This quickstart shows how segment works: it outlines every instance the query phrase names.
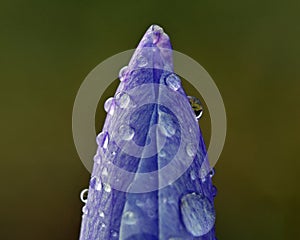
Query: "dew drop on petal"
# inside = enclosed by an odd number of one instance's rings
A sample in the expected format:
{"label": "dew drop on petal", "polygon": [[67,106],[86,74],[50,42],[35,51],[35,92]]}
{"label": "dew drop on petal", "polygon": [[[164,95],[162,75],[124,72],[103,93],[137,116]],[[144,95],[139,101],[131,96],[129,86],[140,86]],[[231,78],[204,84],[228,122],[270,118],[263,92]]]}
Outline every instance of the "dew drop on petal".
{"label": "dew drop on petal", "polygon": [[102,172],[102,176],[108,176],[108,171],[107,167],[103,167]]}
{"label": "dew drop on petal", "polygon": [[209,174],[210,178],[212,178],[214,176],[215,172],[216,171],[212,168]]}
{"label": "dew drop on petal", "polygon": [[212,195],[214,198],[217,194],[217,189],[213,184],[212,188],[211,192],[212,190]]}
{"label": "dew drop on petal", "polygon": [[99,211],[99,215],[102,219],[103,217],[104,219],[105,215],[103,211]]}
{"label": "dew drop on petal", "polygon": [[113,238],[117,238],[118,237],[118,233],[115,231],[113,231],[111,235]]}
{"label": "dew drop on petal", "polygon": [[164,150],[161,150],[158,154],[158,156],[162,158],[166,157],[167,154],[166,153]]}
{"label": "dew drop on petal", "polygon": [[174,123],[170,114],[165,113],[163,112],[159,112],[159,128],[162,134],[168,137],[169,137],[173,136],[176,132],[176,127]]}
{"label": "dew drop on petal", "polygon": [[88,210],[87,206],[83,206],[82,208],[82,212],[86,215],[87,215],[89,211]]}
{"label": "dew drop on petal", "polygon": [[107,99],[104,104],[104,109],[108,114],[113,115],[115,106],[115,99],[112,97],[111,97]]}
{"label": "dew drop on petal", "polygon": [[80,198],[83,203],[87,203],[88,191],[88,189],[83,189],[85,190],[82,190],[80,194]]}
{"label": "dew drop on petal", "polygon": [[193,143],[188,143],[186,147],[186,151],[189,157],[192,157],[196,155],[197,149],[195,144]]}
{"label": "dew drop on petal", "polygon": [[136,224],[137,220],[137,218],[135,214],[132,211],[128,211],[124,213],[122,217],[122,220],[125,224],[132,225]]}
{"label": "dew drop on petal", "polygon": [[180,209],[184,225],[188,232],[190,232],[193,236],[197,237],[202,236],[209,232],[213,228],[215,221],[215,213],[213,205],[209,199],[204,196],[195,193],[191,193],[183,196],[180,201]]}
{"label": "dew drop on petal", "polygon": [[95,190],[100,191],[101,191],[102,187],[102,184],[98,177],[94,176],[93,176],[90,181],[90,187]]}
{"label": "dew drop on petal", "polygon": [[123,109],[128,107],[131,100],[129,95],[127,93],[123,92],[119,92],[116,96],[116,101],[117,105],[121,108],[123,108]]}
{"label": "dew drop on petal", "polygon": [[172,73],[169,75],[168,75],[165,81],[167,86],[171,89],[175,91],[177,91],[181,86],[181,81],[180,79],[176,74]]}
{"label": "dew drop on petal", "polygon": [[194,170],[191,170],[190,175],[191,180],[195,180],[196,179],[196,175]]}
{"label": "dew drop on petal", "polygon": [[93,161],[97,164],[101,164],[101,162],[102,160],[100,155],[98,154],[96,154],[93,159],[95,160]]}
{"label": "dew drop on petal", "polygon": [[103,147],[101,148],[107,149],[109,141],[109,136],[108,132],[100,132],[97,137],[96,139],[98,146]]}
{"label": "dew drop on petal", "polygon": [[112,192],[110,191],[112,190],[110,185],[106,183],[104,185],[104,191],[108,193]]}
{"label": "dew drop on petal", "polygon": [[101,225],[101,229],[105,228],[106,227],[105,223],[102,223]]}
{"label": "dew drop on petal", "polygon": [[137,56],[137,61],[138,67],[142,67],[140,68],[146,67],[148,63],[146,58],[142,55],[141,54]]}
{"label": "dew drop on petal", "polygon": [[129,125],[125,125],[125,124],[120,126],[118,131],[119,133],[120,138],[123,140],[129,141],[130,140],[134,137],[135,132],[133,128],[132,129]]}
{"label": "dew drop on petal", "polygon": [[188,96],[189,101],[192,108],[193,109],[197,119],[200,119],[203,113],[203,109],[202,104],[198,98],[192,96]]}
{"label": "dew drop on petal", "polygon": [[128,72],[128,66],[124,66],[124,67],[120,69],[119,74],[119,78],[122,83],[126,78],[126,76]]}
{"label": "dew drop on petal", "polygon": [[136,200],[136,205],[141,208],[144,207],[145,203],[145,202],[139,199]]}

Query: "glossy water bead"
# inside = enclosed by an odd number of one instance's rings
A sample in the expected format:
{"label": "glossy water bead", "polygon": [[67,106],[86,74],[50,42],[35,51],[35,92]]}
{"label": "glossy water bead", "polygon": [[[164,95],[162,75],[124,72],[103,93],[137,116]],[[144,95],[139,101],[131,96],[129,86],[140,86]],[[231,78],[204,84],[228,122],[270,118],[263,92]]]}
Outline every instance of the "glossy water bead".
{"label": "glossy water bead", "polygon": [[203,109],[202,104],[198,98],[192,96],[188,96],[189,101],[191,106],[195,113],[197,119],[200,119],[203,113]]}
{"label": "glossy water bead", "polygon": [[165,81],[167,86],[171,89],[175,91],[177,91],[181,86],[181,81],[180,79],[176,74],[172,73],[171,74],[167,76]]}

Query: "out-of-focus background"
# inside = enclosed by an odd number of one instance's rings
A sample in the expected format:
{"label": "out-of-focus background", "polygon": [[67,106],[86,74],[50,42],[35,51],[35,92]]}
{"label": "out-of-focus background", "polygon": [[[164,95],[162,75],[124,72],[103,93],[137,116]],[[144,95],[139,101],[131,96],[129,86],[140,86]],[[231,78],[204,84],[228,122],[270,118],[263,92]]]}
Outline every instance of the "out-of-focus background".
{"label": "out-of-focus background", "polygon": [[[225,147],[217,166],[214,182],[218,189],[216,201],[217,219],[216,226],[218,239],[222,240],[297,239],[299,235],[300,195],[299,191],[300,149],[299,144],[300,126],[299,76],[300,36],[300,5],[296,0],[278,1],[237,0],[219,1],[111,1],[69,1],[5,0],[0,3],[0,17],[1,141],[0,239],[7,240],[28,239],[71,240],[78,239],[81,217],[80,191],[88,186],[89,174],[79,159],[73,143],[71,127],[72,108],[77,91],[85,77],[97,64],[114,54],[135,47],[146,29],[153,23],[161,25],[170,36],[175,49],[192,57],[208,71],[215,81],[223,97],[228,116],[228,132]],[[200,122],[207,142],[209,138],[209,118],[207,110]],[[100,106],[96,124],[101,130],[104,117],[104,112]],[[103,106],[104,99],[114,93],[111,87],[98,105]],[[193,92],[186,83],[186,90]]]}

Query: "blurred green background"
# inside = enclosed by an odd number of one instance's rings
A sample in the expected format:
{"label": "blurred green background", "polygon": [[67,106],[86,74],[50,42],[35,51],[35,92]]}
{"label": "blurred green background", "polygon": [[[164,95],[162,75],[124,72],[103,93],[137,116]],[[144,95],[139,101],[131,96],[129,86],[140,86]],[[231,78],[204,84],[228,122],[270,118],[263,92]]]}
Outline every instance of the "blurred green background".
{"label": "blurred green background", "polygon": [[[79,159],[73,143],[71,127],[72,106],[78,89],[85,76],[98,64],[113,54],[135,47],[145,30],[153,23],[161,25],[171,38],[173,47],[197,60],[213,77],[223,97],[228,115],[228,132],[225,147],[217,166],[214,182],[218,189],[216,201],[217,217],[217,235],[220,240],[296,239],[300,235],[299,220],[300,209],[299,178],[300,169],[299,158],[300,112],[299,108],[300,4],[297,0],[277,1],[240,1],[236,0],[220,1],[111,1],[73,1],[3,0],[0,7],[0,21],[1,133],[1,176],[0,239],[6,240],[25,239],[78,240],[82,204],[79,199],[79,192],[88,185],[89,175]],[[204,112],[202,129],[207,142],[209,137],[208,113]],[[101,129],[104,116],[100,112],[96,128]],[[113,93],[111,88],[107,96]],[[103,98],[98,105],[103,104]]]}

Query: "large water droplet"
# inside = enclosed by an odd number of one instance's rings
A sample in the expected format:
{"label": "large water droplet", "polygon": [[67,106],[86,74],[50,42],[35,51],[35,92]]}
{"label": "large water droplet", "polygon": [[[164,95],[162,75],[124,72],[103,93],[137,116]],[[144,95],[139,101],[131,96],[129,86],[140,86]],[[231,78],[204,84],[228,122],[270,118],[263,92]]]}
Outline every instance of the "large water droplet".
{"label": "large water droplet", "polygon": [[172,73],[169,75],[168,75],[165,81],[166,81],[166,85],[171,89],[175,91],[177,91],[181,86],[181,81],[180,79],[176,74]]}
{"label": "large water droplet", "polygon": [[192,96],[188,96],[189,101],[192,108],[193,109],[197,119],[200,119],[203,113],[203,109],[202,104],[198,98]]}
{"label": "large water droplet", "polygon": [[122,217],[122,220],[125,224],[132,225],[136,224],[137,220],[137,218],[135,214],[132,211],[128,211],[124,213]]}
{"label": "large water droplet", "polygon": [[90,187],[93,189],[98,190],[96,191],[101,191],[102,187],[102,184],[98,177],[94,176],[93,176],[90,181]]}
{"label": "large water droplet", "polygon": [[132,128],[128,125],[124,125],[126,124],[122,125],[121,125],[118,131],[119,133],[120,138],[123,140],[129,141],[130,140],[133,138],[135,133],[133,128]]}
{"label": "large water droplet", "polygon": [[120,108],[127,108],[131,100],[129,95],[127,93],[123,92],[119,92],[118,94],[117,92],[116,98],[116,102]]}
{"label": "large water droplet", "polygon": [[109,136],[108,132],[100,132],[97,137],[96,139],[98,146],[103,147],[101,148],[107,149],[109,141]]}
{"label": "large water droplet", "polygon": [[80,198],[83,203],[87,203],[88,191],[88,189],[83,189],[85,190],[82,190],[80,194]]}
{"label": "large water droplet", "polygon": [[197,237],[202,236],[209,232],[213,228],[215,221],[215,213],[213,205],[207,197],[198,194],[193,193],[187,194],[182,197],[180,203],[180,208],[183,222],[188,232]]}
{"label": "large water droplet", "polygon": [[105,101],[104,108],[107,113],[111,115],[113,115],[115,108],[115,99],[112,97],[109,98]]}
{"label": "large water droplet", "polygon": [[197,149],[195,144],[193,143],[188,143],[186,147],[186,151],[188,155],[188,156],[192,157],[196,155]]}
{"label": "large water droplet", "polygon": [[120,81],[125,81],[126,80],[126,76],[128,72],[128,66],[124,66],[124,67],[120,69],[119,73],[119,77]]}

